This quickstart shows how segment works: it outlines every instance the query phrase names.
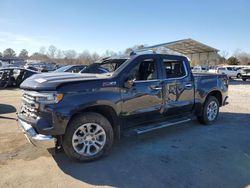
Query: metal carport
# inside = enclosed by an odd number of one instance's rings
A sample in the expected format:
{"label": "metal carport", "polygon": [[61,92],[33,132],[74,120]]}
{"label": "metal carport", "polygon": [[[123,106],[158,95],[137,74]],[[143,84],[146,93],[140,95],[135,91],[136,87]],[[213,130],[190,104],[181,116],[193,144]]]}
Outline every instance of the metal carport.
{"label": "metal carport", "polygon": [[190,59],[193,66],[196,65],[215,65],[219,63],[220,56],[218,55],[219,50],[215,48],[209,46],[200,42],[196,41],[192,39],[183,39],[185,40],[180,40],[151,46],[147,47],[147,49],[152,49],[156,51],[164,52],[163,48],[182,54],[186,56]]}

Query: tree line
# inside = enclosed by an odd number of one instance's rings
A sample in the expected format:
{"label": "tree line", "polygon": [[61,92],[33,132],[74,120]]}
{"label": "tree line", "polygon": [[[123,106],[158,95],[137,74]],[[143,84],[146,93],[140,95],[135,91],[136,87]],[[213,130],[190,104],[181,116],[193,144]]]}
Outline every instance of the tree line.
{"label": "tree line", "polygon": [[46,62],[62,64],[84,64],[88,65],[104,57],[111,56],[113,56],[123,54],[123,52],[115,52],[110,50],[106,50],[104,54],[99,54],[95,52],[91,53],[87,50],[82,51],[84,52],[78,53],[74,50],[70,49],[71,50],[62,50],[57,48],[53,45],[51,45],[46,49],[45,47],[41,47],[39,51],[31,54],[25,49],[23,49],[17,54],[12,48],[8,48],[6,49],[2,52],[0,52],[0,59],[1,57],[8,58],[20,58],[26,60],[38,60]]}
{"label": "tree line", "polygon": [[78,53],[73,49],[67,50],[62,50],[58,48],[53,45],[50,45],[47,49],[44,47],[40,47],[39,51],[31,54],[25,49],[23,49],[17,54],[12,48],[8,48],[6,49],[2,52],[0,52],[0,57],[12,58],[17,57],[25,60],[29,59],[30,60],[38,60],[51,63],[64,64],[84,64],[88,65],[104,57],[113,56],[124,54],[128,54],[134,50],[140,49],[144,47],[144,45],[136,45],[121,52],[115,52],[111,50],[106,50],[105,53],[101,54],[97,53],[98,52],[91,53],[87,50],[82,51],[84,52]]}
{"label": "tree line", "polygon": [[[0,52],[0,57],[5,57],[10,58],[17,57],[21,58],[25,60],[29,59],[32,60],[38,60],[48,62],[52,62],[60,64],[84,64],[88,65],[104,57],[119,55],[124,54],[128,54],[134,50],[142,49],[146,45],[135,45],[133,46],[134,47],[128,48],[122,52],[116,52],[109,50],[105,50],[107,51],[103,54],[99,54],[95,52],[91,53],[87,50],[82,51],[84,52],[78,53],[74,50],[70,49],[71,50],[62,50],[57,48],[53,45],[51,45],[46,49],[45,47],[41,47],[39,51],[29,55],[29,53],[26,49],[22,49],[19,53],[17,56],[17,54],[12,48],[8,48],[6,49],[2,52]],[[220,55],[220,59],[219,63],[221,64],[238,65],[242,64],[246,65],[250,65],[250,53],[247,53],[240,50],[236,50],[231,57],[227,58],[228,54],[226,51],[222,51]]]}

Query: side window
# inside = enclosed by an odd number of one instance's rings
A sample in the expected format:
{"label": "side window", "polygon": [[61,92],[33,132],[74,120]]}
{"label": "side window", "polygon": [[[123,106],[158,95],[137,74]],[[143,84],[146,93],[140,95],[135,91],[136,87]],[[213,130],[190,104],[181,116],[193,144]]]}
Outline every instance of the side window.
{"label": "side window", "polygon": [[72,67],[65,72],[77,73],[82,69],[78,66],[73,66],[75,67]]}
{"label": "side window", "polygon": [[166,77],[169,78],[177,78],[185,76],[186,74],[184,66],[184,62],[183,61],[175,60],[171,60],[165,59],[164,58],[163,63],[166,73]]}
{"label": "side window", "polygon": [[149,80],[153,80],[158,78],[157,71],[157,61],[154,59],[145,59],[139,62],[137,66],[132,69],[129,76],[136,80],[137,81]]}
{"label": "side window", "polygon": [[232,71],[234,70],[230,67],[227,67],[227,70]]}
{"label": "side window", "polygon": [[78,66],[80,67],[75,67],[77,68],[73,71],[76,73],[80,72],[83,68],[82,66]]}

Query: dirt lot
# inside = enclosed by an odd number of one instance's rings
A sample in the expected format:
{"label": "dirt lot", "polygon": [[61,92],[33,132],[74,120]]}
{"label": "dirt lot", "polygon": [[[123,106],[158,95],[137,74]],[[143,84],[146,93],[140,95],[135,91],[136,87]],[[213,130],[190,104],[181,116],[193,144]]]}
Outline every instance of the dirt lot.
{"label": "dirt lot", "polygon": [[110,155],[103,159],[96,162],[88,163],[77,163],[70,160],[62,153],[52,156],[48,151],[35,148],[30,145],[16,125],[15,116],[16,111],[20,106],[21,90],[0,90],[0,187],[67,187],[71,186],[78,187],[106,186],[117,187],[234,187],[250,187],[250,82],[232,81],[229,89],[230,104],[225,107],[221,108],[221,112],[216,124],[212,126],[202,126],[195,121],[185,124],[174,126],[138,137],[124,138],[116,143]]}

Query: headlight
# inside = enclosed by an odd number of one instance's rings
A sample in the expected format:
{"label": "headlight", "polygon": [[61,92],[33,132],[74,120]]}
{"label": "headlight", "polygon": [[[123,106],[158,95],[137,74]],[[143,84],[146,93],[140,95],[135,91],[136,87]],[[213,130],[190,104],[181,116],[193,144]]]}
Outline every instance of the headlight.
{"label": "headlight", "polygon": [[35,97],[37,102],[45,104],[51,104],[60,102],[63,98],[63,94],[53,93],[40,93]]}

